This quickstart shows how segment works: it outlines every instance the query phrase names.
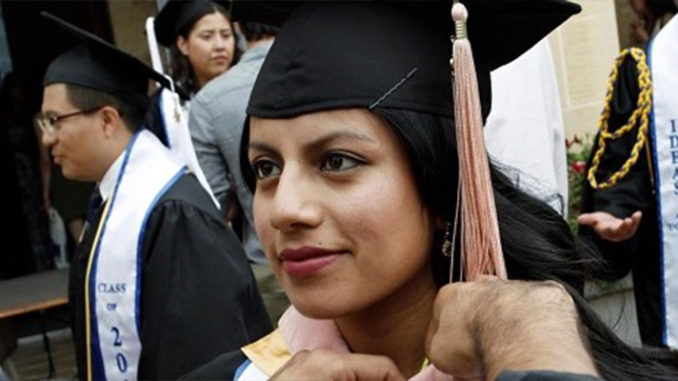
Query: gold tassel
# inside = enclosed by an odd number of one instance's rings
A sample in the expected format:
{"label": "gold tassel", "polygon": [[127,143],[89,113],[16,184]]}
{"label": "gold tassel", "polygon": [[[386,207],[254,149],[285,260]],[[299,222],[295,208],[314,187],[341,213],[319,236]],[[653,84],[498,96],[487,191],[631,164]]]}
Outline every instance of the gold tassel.
{"label": "gold tassel", "polygon": [[450,63],[453,70],[453,93],[459,166],[459,179],[461,190],[460,208],[461,228],[461,261],[465,280],[471,281],[480,275],[495,275],[501,279],[507,278],[501,244],[495,203],[483,133],[483,123],[476,72],[470,43],[467,37],[466,21],[469,15],[463,4],[455,1],[451,13],[455,24],[456,34],[453,44],[453,58]]}

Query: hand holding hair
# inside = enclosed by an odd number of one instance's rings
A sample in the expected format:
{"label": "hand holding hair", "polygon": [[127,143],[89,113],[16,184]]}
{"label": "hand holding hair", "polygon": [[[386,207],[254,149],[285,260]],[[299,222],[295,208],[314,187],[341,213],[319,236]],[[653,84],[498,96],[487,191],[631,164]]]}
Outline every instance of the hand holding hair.
{"label": "hand holding hair", "polygon": [[594,375],[598,374],[589,350],[586,338],[581,334],[579,320],[573,300],[560,284],[553,282],[502,281],[494,277],[483,276],[472,282],[450,284],[440,289],[435,302],[432,321],[429,327],[426,344],[428,358],[438,369],[459,379],[478,379],[493,380],[504,370],[549,370]]}
{"label": "hand holding hair", "polygon": [[601,212],[585,213],[580,215],[577,220],[579,224],[591,227],[600,237],[606,240],[614,242],[620,242],[632,238],[637,231],[642,217],[642,212],[636,211],[631,216],[624,218],[618,218],[606,212]]}

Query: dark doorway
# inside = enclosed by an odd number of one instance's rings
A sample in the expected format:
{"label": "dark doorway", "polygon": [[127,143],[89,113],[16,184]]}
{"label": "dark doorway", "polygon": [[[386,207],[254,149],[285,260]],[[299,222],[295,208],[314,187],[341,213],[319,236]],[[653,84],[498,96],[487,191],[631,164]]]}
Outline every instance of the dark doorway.
{"label": "dark doorway", "polygon": [[[11,105],[5,98],[0,106],[4,113],[10,107],[12,115],[12,122],[0,118],[0,167],[3,184],[2,210],[3,226],[0,238],[0,279],[18,276],[51,268],[52,261],[47,217],[41,195],[38,142],[32,123],[32,117],[39,111],[42,94],[41,82],[48,63],[68,46],[69,42],[55,39],[39,17],[41,11],[49,12],[112,42],[112,31],[107,1],[95,0],[62,1],[28,0],[0,0],[8,47],[13,70],[9,80],[3,81],[5,90],[11,85],[16,91],[6,91],[16,105]],[[36,248],[36,228],[41,236],[46,234],[45,249]],[[34,212],[26,213],[26,206],[29,202]],[[17,151],[23,160],[18,162]],[[36,201],[36,188],[38,193]]]}

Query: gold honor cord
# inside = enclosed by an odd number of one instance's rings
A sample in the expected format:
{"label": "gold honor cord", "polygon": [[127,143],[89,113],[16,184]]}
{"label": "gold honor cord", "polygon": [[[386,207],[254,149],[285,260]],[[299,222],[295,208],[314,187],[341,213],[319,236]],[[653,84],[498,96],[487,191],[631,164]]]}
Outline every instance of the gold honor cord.
{"label": "gold honor cord", "polygon": [[94,255],[99,244],[100,235],[110,206],[110,197],[106,204],[95,235],[89,256],[85,279],[85,309],[86,331],[86,344],[87,366],[87,381],[92,381],[92,364],[91,341],[91,332],[90,309],[89,288],[91,269],[93,263]]}
{"label": "gold honor cord", "polygon": [[[652,83],[649,68],[647,64],[645,52],[638,48],[631,48],[623,51],[617,59],[610,75],[605,99],[604,108],[599,121],[599,128],[600,132],[598,142],[599,146],[593,157],[592,165],[587,174],[588,181],[593,189],[602,190],[610,188],[627,175],[633,165],[635,165],[640,155],[641,150],[645,147],[650,148],[647,144],[647,138],[649,127],[649,115],[651,110],[652,92]],[[617,79],[619,68],[629,54],[635,60],[638,71],[638,77],[639,93],[637,101],[637,106],[627,123],[613,133],[610,133],[608,121],[611,113],[611,106],[614,90],[614,84]],[[605,181],[597,182],[596,174],[608,140],[615,140],[628,133],[637,125],[640,117],[640,121],[637,136],[629,157],[621,167]]]}

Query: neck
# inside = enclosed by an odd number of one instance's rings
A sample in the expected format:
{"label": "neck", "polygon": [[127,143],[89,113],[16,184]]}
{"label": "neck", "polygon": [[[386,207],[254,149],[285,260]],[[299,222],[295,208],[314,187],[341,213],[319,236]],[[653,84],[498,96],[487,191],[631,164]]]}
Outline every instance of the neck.
{"label": "neck", "polygon": [[127,130],[121,132],[121,134],[117,136],[113,139],[109,140],[106,144],[107,149],[102,155],[102,163],[100,173],[97,182],[101,182],[101,181],[110,167],[112,166],[115,161],[125,150],[132,136],[131,132]]}
{"label": "neck", "polygon": [[425,357],[425,342],[426,334],[432,315],[433,304],[437,291],[431,275],[431,270],[428,266],[423,269],[424,273],[418,275],[413,282],[409,282],[385,299],[367,309],[355,314],[334,320],[352,352],[388,356],[406,377],[410,377],[420,371]]}
{"label": "neck", "polygon": [[200,76],[196,73],[195,76],[195,83],[197,84],[197,88],[195,89],[195,93],[197,93],[209,80]]}

